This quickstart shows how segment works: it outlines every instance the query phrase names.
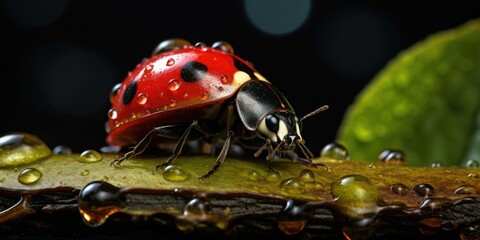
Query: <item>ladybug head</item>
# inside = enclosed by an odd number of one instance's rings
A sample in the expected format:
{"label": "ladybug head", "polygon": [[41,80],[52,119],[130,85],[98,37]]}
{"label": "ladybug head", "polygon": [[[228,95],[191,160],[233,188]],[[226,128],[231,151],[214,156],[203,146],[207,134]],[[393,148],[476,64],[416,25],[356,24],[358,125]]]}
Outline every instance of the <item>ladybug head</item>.
{"label": "ladybug head", "polygon": [[257,130],[260,134],[269,139],[272,144],[277,146],[279,150],[291,150],[295,148],[299,144],[303,145],[304,141],[302,137],[300,132],[301,128],[301,123],[299,119],[295,114],[291,112],[281,111],[273,112],[266,115],[261,122]]}

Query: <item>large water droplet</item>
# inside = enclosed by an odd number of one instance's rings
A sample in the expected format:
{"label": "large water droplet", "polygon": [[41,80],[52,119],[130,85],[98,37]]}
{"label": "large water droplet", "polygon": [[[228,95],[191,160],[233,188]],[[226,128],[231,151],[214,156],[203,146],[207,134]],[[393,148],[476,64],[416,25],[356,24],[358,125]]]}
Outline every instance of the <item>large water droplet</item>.
{"label": "large water droplet", "polygon": [[285,206],[279,215],[277,224],[280,230],[284,233],[288,235],[293,235],[297,234],[303,230],[306,225],[307,221],[311,217],[311,212],[306,210],[303,205],[296,205],[294,201],[290,199],[287,202]]}
{"label": "large water droplet", "polygon": [[41,140],[37,137],[31,134],[25,133],[13,133],[0,137],[0,167],[9,166],[13,166],[33,162],[46,157],[52,155],[52,153],[48,146]]}
{"label": "large water droplet", "polygon": [[405,155],[402,151],[398,150],[397,150],[388,149],[384,150],[379,154],[378,159],[379,161],[389,165],[397,165],[401,166],[405,165],[405,160],[404,155]]}
{"label": "large water droplet", "polygon": [[82,170],[80,174],[81,176],[85,176],[89,175],[90,171],[89,173],[89,170],[84,170],[83,171]]}
{"label": "large water droplet", "polygon": [[269,182],[278,182],[281,178],[279,173],[275,171],[269,171],[265,177],[265,180]]}
{"label": "large water droplet", "polygon": [[222,75],[220,78],[221,83],[223,84],[227,84],[229,80],[228,81],[228,76],[226,75]]}
{"label": "large water droplet", "polygon": [[34,168],[26,168],[22,170],[18,176],[18,181],[23,184],[26,185],[33,184],[37,182],[42,176],[42,174],[38,169]]}
{"label": "large water droplet", "polygon": [[170,91],[174,91],[178,90],[181,84],[181,82],[179,80],[175,79],[171,79],[167,84],[167,86]]}
{"label": "large water droplet", "polygon": [[189,174],[181,168],[175,165],[169,165],[163,169],[163,178],[168,181],[175,182],[185,181],[189,176]]}
{"label": "large water droplet", "polygon": [[102,156],[95,150],[85,150],[85,151],[81,153],[79,161],[81,162],[88,163],[96,162],[102,160]]}
{"label": "large water droplet", "polygon": [[108,183],[100,181],[95,181],[85,186],[80,192],[78,198],[78,206],[79,210],[84,222],[88,225],[93,227],[97,227],[101,225],[106,221],[108,217],[114,213],[119,211],[124,208],[124,204],[118,195],[119,190],[120,189]]}
{"label": "large water droplet", "polygon": [[356,174],[350,174],[342,177],[331,184],[331,193],[334,198],[336,203],[338,203],[341,210],[346,215],[357,218],[361,217],[365,214],[370,214],[377,210],[378,204],[381,200],[379,192],[377,188],[367,177]]}
{"label": "large water droplet", "polygon": [[326,145],[322,148],[320,155],[321,157],[334,159],[339,160],[350,160],[348,151],[343,145],[336,143],[331,143]]}
{"label": "large water droplet", "polygon": [[136,98],[136,102],[141,105],[143,105],[147,102],[148,98],[148,94],[143,93],[139,93]]}

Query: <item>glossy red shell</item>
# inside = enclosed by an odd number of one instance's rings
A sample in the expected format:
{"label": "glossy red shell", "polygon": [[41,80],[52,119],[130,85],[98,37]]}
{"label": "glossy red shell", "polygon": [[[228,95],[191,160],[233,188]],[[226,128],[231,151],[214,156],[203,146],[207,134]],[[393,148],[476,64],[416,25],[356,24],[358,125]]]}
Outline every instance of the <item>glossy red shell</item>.
{"label": "glossy red shell", "polygon": [[[232,97],[245,82],[252,77],[235,67],[234,58],[255,74],[257,78],[264,80],[253,68],[249,63],[232,54],[208,47],[188,47],[159,54],[143,61],[125,78],[112,101],[112,105],[109,114],[107,143],[111,145],[124,146],[135,144],[149,131],[155,127],[169,124],[190,123],[194,120],[204,116],[211,110],[212,106],[219,104]],[[184,81],[181,76],[181,72],[184,65],[193,61],[200,62],[208,68],[207,72],[202,76],[201,80],[193,82]],[[136,80],[136,89],[132,100],[125,105],[123,99],[129,85]]]}

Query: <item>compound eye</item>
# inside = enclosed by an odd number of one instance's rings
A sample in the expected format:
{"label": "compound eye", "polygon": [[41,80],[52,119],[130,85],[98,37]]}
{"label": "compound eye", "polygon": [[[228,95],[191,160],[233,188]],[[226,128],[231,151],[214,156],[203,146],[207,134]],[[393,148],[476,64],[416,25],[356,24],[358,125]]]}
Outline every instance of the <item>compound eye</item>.
{"label": "compound eye", "polygon": [[267,128],[271,131],[275,133],[279,130],[279,121],[280,121],[278,117],[274,115],[267,115],[265,121]]}

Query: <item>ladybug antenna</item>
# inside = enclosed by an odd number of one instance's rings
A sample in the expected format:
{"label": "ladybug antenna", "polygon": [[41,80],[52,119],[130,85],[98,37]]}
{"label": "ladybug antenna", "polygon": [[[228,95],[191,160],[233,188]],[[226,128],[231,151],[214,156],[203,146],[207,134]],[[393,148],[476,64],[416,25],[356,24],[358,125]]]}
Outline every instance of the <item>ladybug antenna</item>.
{"label": "ladybug antenna", "polygon": [[304,116],[300,119],[300,122],[303,122],[305,119],[310,117],[320,112],[327,110],[330,107],[327,105],[325,105],[315,110]]}

